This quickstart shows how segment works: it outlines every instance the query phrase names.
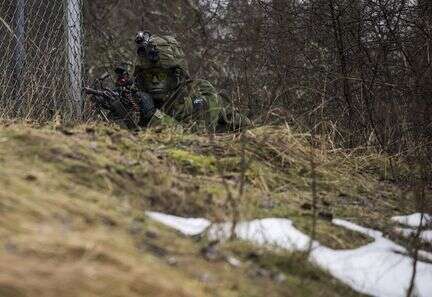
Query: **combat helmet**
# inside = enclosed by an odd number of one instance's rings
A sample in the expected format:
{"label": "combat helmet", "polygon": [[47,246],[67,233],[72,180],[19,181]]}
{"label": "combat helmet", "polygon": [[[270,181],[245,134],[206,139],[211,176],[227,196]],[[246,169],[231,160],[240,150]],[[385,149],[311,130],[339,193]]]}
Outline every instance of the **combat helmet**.
{"label": "combat helmet", "polygon": [[182,73],[183,79],[189,78],[188,68],[184,53],[178,41],[173,36],[164,36],[152,35],[148,32],[138,32],[135,40],[137,47],[137,56],[138,56],[135,68],[134,75],[136,75],[141,71],[152,68],[159,67],[167,69],[179,69]]}

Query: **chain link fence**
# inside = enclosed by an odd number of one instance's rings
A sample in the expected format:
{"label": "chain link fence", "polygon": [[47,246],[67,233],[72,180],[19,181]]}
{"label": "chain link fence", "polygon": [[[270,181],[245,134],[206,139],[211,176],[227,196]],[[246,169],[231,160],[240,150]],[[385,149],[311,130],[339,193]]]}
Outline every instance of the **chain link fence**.
{"label": "chain link fence", "polygon": [[57,115],[61,115],[66,122],[80,117],[82,106],[82,62],[83,58],[82,35],[81,0],[0,0],[0,117],[17,117],[29,118],[43,121],[51,119]]}

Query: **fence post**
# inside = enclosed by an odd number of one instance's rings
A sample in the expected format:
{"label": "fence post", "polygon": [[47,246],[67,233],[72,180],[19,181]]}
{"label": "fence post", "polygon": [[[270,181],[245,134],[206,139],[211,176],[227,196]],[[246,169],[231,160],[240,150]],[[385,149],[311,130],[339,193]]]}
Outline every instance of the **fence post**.
{"label": "fence post", "polygon": [[81,12],[81,0],[67,0],[66,10],[67,22],[68,62],[69,84],[69,92],[73,101],[74,106],[77,118],[80,119],[82,115],[83,100],[82,95],[82,44]]}
{"label": "fence post", "polygon": [[22,85],[23,77],[22,78],[24,68],[26,52],[25,47],[26,19],[25,13],[26,7],[26,0],[16,0],[16,11],[13,18],[14,32],[15,46],[13,52],[13,60],[12,64],[13,72],[13,78],[12,83],[14,84],[12,90],[12,100],[15,100],[16,104],[16,108],[18,109],[22,103],[22,94],[20,94]]}

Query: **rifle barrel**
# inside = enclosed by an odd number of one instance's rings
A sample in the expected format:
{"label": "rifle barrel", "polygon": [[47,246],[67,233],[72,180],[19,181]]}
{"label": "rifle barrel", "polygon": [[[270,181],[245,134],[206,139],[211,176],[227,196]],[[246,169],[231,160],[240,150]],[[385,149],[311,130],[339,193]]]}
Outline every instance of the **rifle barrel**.
{"label": "rifle barrel", "polygon": [[106,97],[107,95],[104,91],[100,91],[89,87],[84,87],[84,90],[86,94],[93,95],[97,95]]}

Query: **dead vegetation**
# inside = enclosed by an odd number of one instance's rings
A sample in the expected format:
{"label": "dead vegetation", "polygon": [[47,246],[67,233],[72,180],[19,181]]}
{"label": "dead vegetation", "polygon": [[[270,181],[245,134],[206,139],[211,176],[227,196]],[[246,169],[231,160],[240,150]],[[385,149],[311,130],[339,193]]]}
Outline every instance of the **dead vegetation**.
{"label": "dead vegetation", "polygon": [[[309,153],[311,149],[309,135],[295,133],[286,126],[257,128],[244,134],[244,157],[248,165],[242,174],[240,135],[217,135],[212,139],[205,135],[151,131],[135,134],[107,125],[88,125],[71,128],[56,126],[35,127],[31,125],[3,122],[0,132],[0,289],[2,296],[67,296],[75,296],[77,287],[81,296],[172,296],[212,296],[257,296],[306,296],[323,291],[324,296],[348,296],[355,294],[329,278],[326,274],[311,266],[301,270],[292,268],[300,261],[296,256],[261,254],[254,260],[250,253],[253,249],[236,242],[220,247],[222,253],[240,258],[246,264],[235,268],[223,261],[210,262],[200,257],[200,248],[205,242],[194,242],[167,231],[145,219],[144,210],[155,210],[186,216],[204,216],[214,221],[231,221],[233,210],[228,199],[235,199],[239,219],[263,217],[288,217],[303,231],[310,232],[311,210]],[[321,145],[313,149],[317,166],[317,240],[333,248],[351,248],[365,244],[370,239],[334,226],[330,222],[334,216],[377,228],[385,228],[391,215],[409,212],[415,207],[409,203],[401,204],[398,186],[394,183],[391,171],[382,170],[392,159],[384,155],[334,150]],[[242,175],[244,179],[243,194],[239,194]],[[281,270],[288,277],[278,281]]]}

